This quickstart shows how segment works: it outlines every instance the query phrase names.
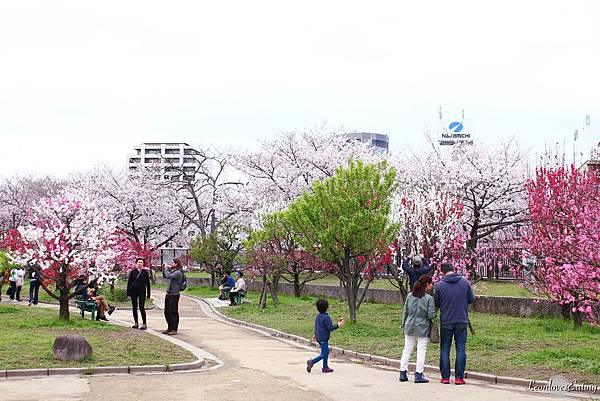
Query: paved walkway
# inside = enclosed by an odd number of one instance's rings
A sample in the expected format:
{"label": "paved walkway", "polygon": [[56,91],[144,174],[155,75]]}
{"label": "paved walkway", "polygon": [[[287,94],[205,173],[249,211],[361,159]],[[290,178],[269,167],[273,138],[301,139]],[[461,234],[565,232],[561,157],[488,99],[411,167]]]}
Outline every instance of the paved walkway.
{"label": "paved walkway", "polygon": [[[552,399],[544,395],[527,392],[520,388],[504,387],[471,381],[465,386],[441,385],[435,376],[430,384],[398,383],[398,372],[333,359],[331,365],[336,371],[331,374],[322,374],[318,368],[309,375],[305,370],[305,362],[314,352],[252,331],[240,328],[215,320],[208,315],[209,311],[197,301],[190,298],[183,298],[180,302],[180,339],[206,350],[224,362],[220,368],[200,372],[171,374],[76,377],[57,377],[36,379],[0,380],[0,400],[93,400],[119,401],[124,400],[158,401],[251,400],[315,401],[326,400],[350,401],[431,399],[436,401],[453,400],[522,400],[531,401]],[[162,310],[148,311],[149,327],[156,330],[163,330],[165,326]],[[112,316],[121,320],[131,320],[131,311],[118,311]]]}

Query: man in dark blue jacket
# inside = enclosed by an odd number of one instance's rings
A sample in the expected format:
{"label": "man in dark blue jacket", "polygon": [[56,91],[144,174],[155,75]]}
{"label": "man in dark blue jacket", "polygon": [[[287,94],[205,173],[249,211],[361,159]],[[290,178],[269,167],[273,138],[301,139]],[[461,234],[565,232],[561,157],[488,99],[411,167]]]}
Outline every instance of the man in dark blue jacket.
{"label": "man in dark blue jacket", "polygon": [[430,273],[430,266],[429,261],[425,258],[418,255],[411,258],[412,266],[407,258],[405,258],[402,263],[402,268],[404,272],[408,275],[409,279],[409,283],[410,291],[412,291],[414,285],[422,275]]}
{"label": "man in dark blue jacket", "polygon": [[454,338],[456,350],[455,373],[455,385],[465,384],[464,375],[466,364],[466,351],[468,316],[468,305],[474,302],[475,298],[469,282],[461,275],[456,273],[450,262],[441,264],[442,279],[435,285],[434,296],[435,304],[440,310],[440,371],[442,378],[441,382],[449,385],[450,371],[450,349]]}

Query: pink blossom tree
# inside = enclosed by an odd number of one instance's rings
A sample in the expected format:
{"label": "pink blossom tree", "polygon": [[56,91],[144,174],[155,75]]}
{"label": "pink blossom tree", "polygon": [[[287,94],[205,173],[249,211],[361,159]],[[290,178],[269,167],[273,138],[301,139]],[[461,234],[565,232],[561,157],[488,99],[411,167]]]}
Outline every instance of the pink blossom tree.
{"label": "pink blossom tree", "polygon": [[[74,280],[81,275],[90,276],[102,279],[114,265],[117,254],[114,248],[116,224],[112,216],[93,203],[66,197],[45,198],[27,212],[26,221],[19,228],[13,239],[11,248],[15,261],[22,265],[30,264],[39,266],[43,289],[52,297],[58,300],[60,304],[59,317],[66,320],[70,317],[68,301],[76,295],[71,290]],[[55,284],[54,290],[46,284],[48,279]]]}
{"label": "pink blossom tree", "polygon": [[562,165],[554,167],[543,167],[537,169],[535,178],[526,183],[530,223],[522,239],[523,245],[538,261],[531,273],[533,280],[529,283],[532,290],[560,304],[569,306],[573,314],[575,328],[581,327],[584,315],[592,323],[597,323],[600,304],[600,219],[600,178],[597,174]]}
{"label": "pink blossom tree", "polygon": [[294,285],[294,296],[300,297],[302,290],[307,283],[322,278],[335,269],[335,265],[318,258],[299,248],[291,228],[285,221],[284,212],[274,212],[264,217],[262,228],[252,233],[252,240],[249,244],[257,244],[260,249],[257,255],[267,257],[270,251],[272,257],[282,261],[282,266],[277,265],[272,271],[270,283],[270,287],[273,299],[277,299],[277,285],[281,279]]}

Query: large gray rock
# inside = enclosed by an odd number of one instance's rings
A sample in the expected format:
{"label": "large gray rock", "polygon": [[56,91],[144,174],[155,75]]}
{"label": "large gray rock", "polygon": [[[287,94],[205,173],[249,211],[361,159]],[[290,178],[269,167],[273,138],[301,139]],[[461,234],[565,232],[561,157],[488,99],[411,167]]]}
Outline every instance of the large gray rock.
{"label": "large gray rock", "polygon": [[77,335],[63,335],[57,337],[54,343],[53,352],[55,358],[61,360],[73,360],[78,361],[88,356],[92,355],[92,347],[84,337]]}

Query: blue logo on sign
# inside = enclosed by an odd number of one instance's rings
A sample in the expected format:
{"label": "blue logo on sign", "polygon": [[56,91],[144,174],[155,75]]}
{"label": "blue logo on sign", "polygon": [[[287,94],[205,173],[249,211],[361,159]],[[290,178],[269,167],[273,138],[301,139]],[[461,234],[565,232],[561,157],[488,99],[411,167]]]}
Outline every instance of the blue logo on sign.
{"label": "blue logo on sign", "polygon": [[451,124],[450,122],[449,129],[452,131],[456,133],[461,132],[463,129],[463,124],[460,122],[452,122]]}

